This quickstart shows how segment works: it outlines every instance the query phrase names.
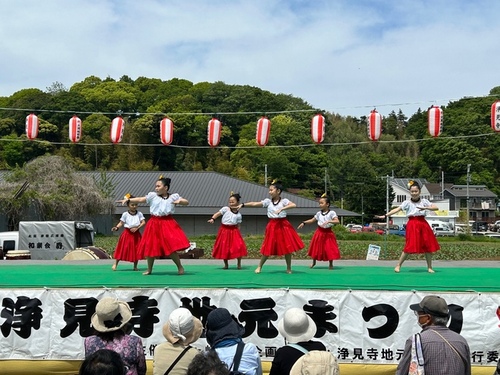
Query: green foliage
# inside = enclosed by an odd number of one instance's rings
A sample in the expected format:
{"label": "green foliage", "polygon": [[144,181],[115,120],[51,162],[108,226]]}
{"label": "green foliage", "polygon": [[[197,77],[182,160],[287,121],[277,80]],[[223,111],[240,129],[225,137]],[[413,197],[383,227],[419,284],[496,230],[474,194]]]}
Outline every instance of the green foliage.
{"label": "green foliage", "polygon": [[[276,94],[248,85],[229,85],[223,82],[202,82],[194,84],[187,80],[176,78],[165,81],[155,78],[139,77],[134,80],[125,74],[119,80],[90,76],[68,88],[56,81],[45,91],[27,88],[0,99],[1,107],[33,110],[40,118],[39,140],[28,142],[24,134],[26,111],[5,110],[0,112],[0,168],[16,168],[42,155],[58,155],[70,158],[78,170],[211,170],[263,184],[266,169],[270,179],[279,178],[285,186],[310,197],[319,197],[326,190],[333,199],[347,209],[365,213],[365,217],[385,211],[385,176],[426,178],[431,182],[439,182],[443,170],[446,182],[465,183],[467,164],[471,164],[471,184],[483,184],[500,195],[500,137],[489,128],[489,112],[492,101],[500,99],[500,86],[492,88],[489,97],[465,98],[450,103],[445,107],[443,136],[433,139],[427,134],[427,109],[420,109],[409,117],[399,110],[384,117],[380,142],[369,142],[366,133],[366,117],[356,118],[324,113],[326,124],[324,144],[313,145],[310,134],[310,120],[316,110],[299,98],[283,94]],[[220,146],[212,149],[207,146],[207,123],[214,114],[223,123]],[[255,140],[257,119],[266,114],[272,122],[268,146],[258,147]],[[126,123],[122,145],[111,145],[109,132],[112,118],[123,112]],[[174,138],[171,146],[161,146],[159,122],[166,114],[174,121]],[[78,145],[68,142],[68,121],[75,111],[82,120],[82,140]],[[309,110],[302,113],[296,110]]]}

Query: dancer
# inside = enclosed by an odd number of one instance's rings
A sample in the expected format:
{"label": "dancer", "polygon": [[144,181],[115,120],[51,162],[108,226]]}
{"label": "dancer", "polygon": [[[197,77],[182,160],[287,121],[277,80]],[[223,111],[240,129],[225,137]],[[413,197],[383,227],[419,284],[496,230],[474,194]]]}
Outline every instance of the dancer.
{"label": "dancer", "polygon": [[242,221],[242,216],[238,209],[238,206],[241,199],[240,194],[231,192],[229,200],[229,206],[224,206],[207,221],[212,224],[218,217],[222,216],[221,223],[212,252],[212,256],[217,259],[223,259],[224,263],[223,269],[228,269],[228,260],[237,258],[237,268],[241,270],[241,257],[247,255],[247,250],[246,245],[240,233],[239,226]]}
{"label": "dancer", "polygon": [[340,259],[340,254],[338,244],[334,233],[331,228],[334,224],[338,224],[339,220],[336,212],[330,209],[330,198],[324,194],[319,201],[319,206],[321,210],[316,213],[315,216],[308,220],[303,221],[298,227],[299,230],[307,224],[311,224],[317,221],[317,227],[311,240],[309,247],[308,254],[313,260],[309,268],[313,268],[316,264],[316,261],[329,261],[329,269],[333,270],[333,260]]}
{"label": "dancer", "polygon": [[[190,247],[189,241],[182,229],[172,216],[174,214],[176,205],[188,205],[189,202],[176,193],[169,193],[171,178],[166,178],[161,175],[155,185],[155,192],[150,192],[144,197],[129,198],[129,201],[133,203],[149,203],[151,216],[146,225],[139,247],[139,255],[147,258],[147,271],[142,274],[147,275],[151,275],[155,258],[162,256],[169,256],[177,266],[179,275],[184,274],[184,269],[182,265],[177,251],[183,250]],[[128,200],[119,200],[123,204],[128,203]]]}
{"label": "dancer", "polygon": [[417,182],[411,181],[409,183],[411,199],[403,201],[401,206],[394,208],[385,215],[375,216],[377,218],[386,218],[404,209],[409,220],[406,226],[406,243],[397,265],[394,270],[398,274],[402,265],[407,258],[409,254],[415,254],[424,253],[426,260],[429,273],[434,273],[432,266],[432,253],[438,251],[440,247],[432,230],[425,218],[426,210],[437,211],[438,207],[433,204],[428,200],[420,198],[421,187]]}
{"label": "dancer", "polygon": [[304,244],[290,223],[286,218],[287,215],[286,210],[296,207],[296,204],[285,198],[281,198],[283,187],[281,183],[277,181],[273,181],[269,188],[269,194],[271,198],[267,198],[259,202],[248,202],[240,204],[237,208],[246,207],[263,207],[267,208],[267,216],[270,219],[266,227],[264,238],[260,251],[262,255],[258,266],[254,273],[260,273],[269,256],[276,255],[284,255],[286,262],[286,271],[288,274],[292,273],[291,266],[292,253],[304,248]]}
{"label": "dancer", "polygon": [[127,193],[124,198],[127,200],[128,211],[123,213],[117,225],[112,228],[112,231],[118,231],[121,226],[125,228],[120,237],[113,255],[115,262],[112,268],[114,272],[117,268],[118,264],[121,260],[126,261],[133,262],[133,270],[136,271],[138,270],[137,266],[140,259],[138,252],[138,246],[142,236],[139,230],[145,225],[145,219],[143,213],[137,210],[138,203],[130,202],[130,198],[134,198],[134,196]]}

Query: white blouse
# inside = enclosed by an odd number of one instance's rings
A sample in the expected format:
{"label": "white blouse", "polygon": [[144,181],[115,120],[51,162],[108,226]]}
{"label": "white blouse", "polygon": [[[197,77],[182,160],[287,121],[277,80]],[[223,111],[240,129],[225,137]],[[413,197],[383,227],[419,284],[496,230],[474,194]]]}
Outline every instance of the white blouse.
{"label": "white blouse", "polygon": [[287,215],[286,210],[282,210],[279,214],[276,214],[275,211],[288,205],[290,202],[289,200],[285,198],[281,198],[277,204],[274,204],[271,199],[267,198],[261,201],[263,207],[267,207],[267,214],[268,218],[274,219],[275,218],[285,218]]}
{"label": "white blouse", "polygon": [[317,220],[317,224],[319,227],[326,228],[330,228],[335,224],[331,223],[325,224],[327,222],[332,220],[337,217],[336,211],[330,210],[325,214],[324,215],[322,211],[318,211],[315,215],[315,219]]}
{"label": "white blouse", "polygon": [[146,201],[150,207],[150,214],[157,216],[167,216],[173,214],[175,211],[175,204],[172,203],[181,198],[179,194],[175,193],[169,195],[166,199],[160,196],[155,192],[149,192],[146,197]]}
{"label": "white blouse", "polygon": [[240,212],[234,213],[231,210],[228,206],[224,206],[218,211],[220,212],[222,216],[221,221],[222,224],[227,225],[237,225],[241,223],[242,221],[242,216]]}
{"label": "white blouse", "polygon": [[145,219],[143,214],[139,211],[137,211],[135,215],[131,215],[128,211],[122,214],[120,220],[123,224],[124,228],[132,228],[137,227],[140,225],[141,221]]}
{"label": "white blouse", "polygon": [[405,211],[407,217],[416,216],[426,216],[426,210],[420,210],[416,207],[431,207],[432,205],[430,201],[426,199],[421,199],[417,202],[414,202],[410,200],[406,200],[401,204],[401,208]]}

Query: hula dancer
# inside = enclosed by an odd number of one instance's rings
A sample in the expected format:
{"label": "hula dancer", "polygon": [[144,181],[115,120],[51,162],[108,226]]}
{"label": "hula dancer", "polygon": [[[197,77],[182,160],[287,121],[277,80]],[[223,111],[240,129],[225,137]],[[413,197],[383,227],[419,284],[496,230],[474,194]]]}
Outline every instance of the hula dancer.
{"label": "hula dancer", "polygon": [[228,269],[228,260],[237,258],[237,268],[241,270],[241,258],[247,255],[247,250],[246,245],[241,235],[239,228],[240,224],[242,221],[242,216],[238,209],[238,207],[241,197],[238,193],[231,192],[229,200],[229,206],[225,206],[211,216],[213,217],[207,221],[212,224],[218,217],[222,216],[221,223],[212,252],[212,256],[217,259],[221,259],[224,261],[224,265],[223,269]]}
{"label": "hula dancer", "polygon": [[260,273],[269,256],[284,255],[288,274],[292,273],[291,266],[292,253],[304,248],[304,244],[293,227],[288,220],[286,210],[295,208],[296,204],[285,198],[281,198],[281,194],[283,187],[281,183],[277,181],[273,181],[269,188],[269,193],[270,197],[258,202],[249,202],[243,203],[238,207],[262,207],[267,208],[267,214],[269,221],[266,227],[264,238],[260,251],[262,255],[258,266],[254,273]]}
{"label": "hula dancer", "polygon": [[333,270],[333,260],[340,259],[340,254],[338,244],[334,233],[331,228],[334,224],[338,224],[339,220],[336,212],[330,209],[330,198],[324,194],[319,201],[319,206],[321,210],[316,213],[314,217],[301,223],[298,227],[299,230],[307,224],[311,224],[317,221],[317,227],[311,240],[309,247],[308,254],[313,260],[310,268],[312,268],[316,265],[316,261],[329,261],[329,269]]}
{"label": "hula dancer", "polygon": [[118,231],[120,227],[125,227],[119,239],[113,255],[115,262],[112,268],[114,272],[117,268],[118,264],[121,260],[131,262],[133,262],[133,270],[137,271],[138,261],[141,259],[138,253],[138,248],[141,238],[140,228],[145,225],[145,219],[143,213],[137,210],[138,203],[130,202],[130,198],[135,198],[131,195],[127,193],[124,197],[127,201],[128,210],[123,213],[117,225],[112,228],[112,231]]}

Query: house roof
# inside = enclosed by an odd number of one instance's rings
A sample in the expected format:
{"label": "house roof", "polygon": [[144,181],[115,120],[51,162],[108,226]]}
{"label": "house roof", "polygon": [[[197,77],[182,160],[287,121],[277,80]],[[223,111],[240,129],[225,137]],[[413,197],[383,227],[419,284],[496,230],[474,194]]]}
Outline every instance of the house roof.
{"label": "house roof", "polygon": [[[181,171],[173,172],[114,171],[106,172],[78,172],[91,176],[94,180],[99,181],[104,178],[108,180],[113,187],[113,195],[116,200],[121,200],[125,194],[130,193],[135,196],[144,196],[149,192],[154,191],[154,186],[160,174],[171,179],[170,192],[178,193],[189,201],[189,205],[176,210],[176,214],[212,214],[227,204],[231,191],[239,193],[244,201],[260,201],[269,196],[267,187],[254,183],[245,181],[219,173],[210,171],[188,172]],[[282,197],[287,198],[296,204],[297,208],[290,211],[289,215],[314,215],[319,209],[317,201],[283,191]],[[357,213],[332,206],[338,216],[356,217],[361,215]],[[261,215],[267,215],[266,211],[261,208],[245,208],[246,214]],[[117,213],[125,212],[125,207],[117,205]]]}
{"label": "house roof", "polygon": [[413,178],[394,178],[391,180],[391,184],[395,185],[403,189],[408,190],[409,190],[408,185],[409,181],[413,181],[418,183],[421,187],[429,183],[427,181],[426,179]]}
{"label": "house roof", "polygon": [[[424,185],[428,192],[433,195],[437,195],[441,194],[443,186],[439,183],[427,183]],[[445,182],[444,187],[445,190],[451,188],[453,185],[454,184],[446,183]]]}
{"label": "house roof", "polygon": [[456,197],[466,197],[468,196],[474,198],[497,198],[497,195],[490,191],[486,186],[482,185],[469,185],[467,194],[467,185],[454,185],[450,188],[445,189],[445,191],[452,195]]}

